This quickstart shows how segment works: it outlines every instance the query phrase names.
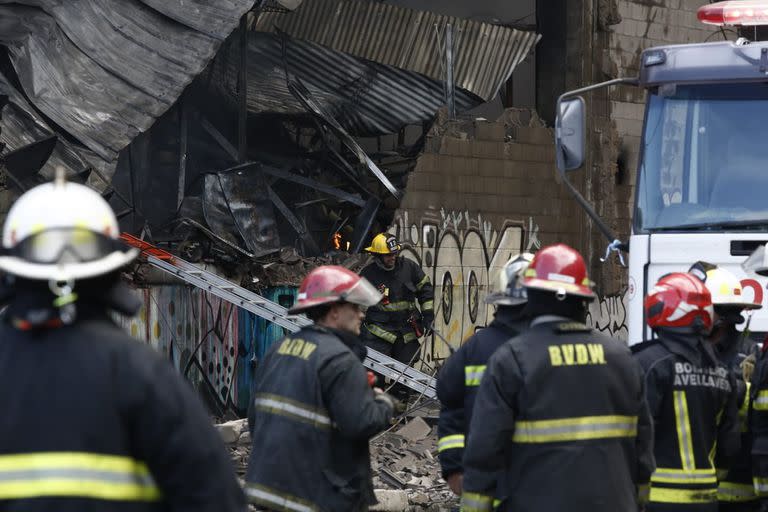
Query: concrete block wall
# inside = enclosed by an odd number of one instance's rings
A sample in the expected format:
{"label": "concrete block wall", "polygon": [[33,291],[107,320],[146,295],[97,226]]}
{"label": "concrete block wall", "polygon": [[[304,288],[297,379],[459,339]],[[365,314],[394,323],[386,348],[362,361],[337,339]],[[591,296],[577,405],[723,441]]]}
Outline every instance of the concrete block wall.
{"label": "concrete block wall", "polygon": [[[486,325],[492,317],[492,309],[483,302],[502,266],[511,256],[557,242],[564,242],[583,250],[582,238],[584,214],[557,178],[555,170],[553,132],[528,111],[509,111],[499,122],[477,121],[448,123],[430,137],[414,171],[409,178],[404,199],[390,230],[406,244],[405,255],[419,262],[435,285],[436,328],[453,346],[457,346],[478,328]],[[425,345],[425,360],[442,359],[447,353],[444,344],[437,338]]]}

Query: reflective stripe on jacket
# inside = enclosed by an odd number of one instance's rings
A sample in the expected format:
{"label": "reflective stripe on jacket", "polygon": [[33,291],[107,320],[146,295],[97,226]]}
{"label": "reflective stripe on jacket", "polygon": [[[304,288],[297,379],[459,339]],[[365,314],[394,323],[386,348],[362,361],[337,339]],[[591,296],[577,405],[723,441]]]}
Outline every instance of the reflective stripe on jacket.
{"label": "reflective stripe on jacket", "polygon": [[[647,482],[653,468],[651,449],[652,424],[643,396],[642,372],[623,342],[610,338],[580,323],[549,316],[500,347],[489,360],[475,402],[469,435],[464,454],[464,492],[489,495],[484,475],[487,471],[503,471],[497,493],[505,498],[499,511],[567,510],[573,512],[608,512],[636,510],[638,487]],[[463,510],[471,510],[473,505],[462,500]]]}
{"label": "reflective stripe on jacket", "polygon": [[393,343],[401,336],[406,343],[417,339],[407,319],[420,310],[425,317],[433,318],[434,314],[434,290],[429,278],[417,263],[401,256],[396,259],[395,267],[391,270],[384,270],[375,261],[369,264],[359,273],[383,294],[384,298],[378,305],[368,308],[366,313],[365,326],[370,333],[383,340]]}
{"label": "reflective stripe on jacket", "polygon": [[311,325],[274,344],[257,368],[255,388],[249,416],[252,433],[252,449],[246,476],[246,494],[251,502],[270,510],[290,512],[327,512],[365,510],[374,500],[368,441],[370,437],[387,427],[392,413],[390,404],[375,400],[361,361],[365,351],[356,336]]}
{"label": "reflective stripe on jacket", "polygon": [[644,369],[648,403],[654,419],[654,451],[657,467],[651,478],[649,509],[654,511],[654,504],[684,504],[702,511],[717,511],[718,468],[727,468],[732,456],[736,455],[739,444],[739,423],[735,380],[731,372],[717,359],[710,345],[692,335],[662,332],[658,339],[636,347],[636,357]]}
{"label": "reflective stripe on jacket", "polygon": [[177,509],[192,512],[242,512],[246,502],[228,453],[195,392],[170,363],[149,346],[131,338],[97,307],[87,307],[79,301],[77,322],[60,328],[20,331],[0,321],[0,385],[9,392],[0,394],[0,406],[4,420],[0,422],[0,510],[75,512],[159,512]]}

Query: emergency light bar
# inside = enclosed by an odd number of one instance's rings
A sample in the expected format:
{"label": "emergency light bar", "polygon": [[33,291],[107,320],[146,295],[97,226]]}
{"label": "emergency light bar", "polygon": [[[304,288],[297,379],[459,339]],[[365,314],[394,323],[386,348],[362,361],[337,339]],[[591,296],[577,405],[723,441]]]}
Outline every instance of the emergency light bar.
{"label": "emergency light bar", "polygon": [[764,0],[728,0],[702,6],[698,9],[697,14],[699,21],[706,24],[721,26],[745,26],[768,25],[768,1]]}

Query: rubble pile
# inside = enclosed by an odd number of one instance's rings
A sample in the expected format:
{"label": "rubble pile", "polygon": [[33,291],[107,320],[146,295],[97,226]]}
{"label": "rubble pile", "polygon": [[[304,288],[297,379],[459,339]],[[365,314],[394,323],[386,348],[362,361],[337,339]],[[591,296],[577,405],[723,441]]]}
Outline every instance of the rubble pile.
{"label": "rubble pile", "polygon": [[[374,486],[379,504],[370,510],[381,512],[450,512],[457,509],[458,501],[441,477],[437,455],[437,440],[436,427],[430,427],[422,418],[416,417],[391,431],[382,434],[374,438],[371,443],[371,454],[374,477]],[[215,425],[228,447],[238,477],[243,481],[250,453],[251,441],[247,421],[243,419]],[[251,507],[252,512],[259,509]]]}
{"label": "rubble pile", "polygon": [[[436,427],[430,427],[421,417],[415,417],[398,429],[383,434],[374,438],[371,444],[371,454],[374,477],[374,484],[380,504],[371,509],[381,511],[399,510],[411,512],[423,511],[436,512],[449,512],[458,508],[458,501],[440,475],[440,469],[437,457],[437,438]],[[398,491],[407,498],[407,508],[386,508],[390,496],[397,495],[392,491]]]}

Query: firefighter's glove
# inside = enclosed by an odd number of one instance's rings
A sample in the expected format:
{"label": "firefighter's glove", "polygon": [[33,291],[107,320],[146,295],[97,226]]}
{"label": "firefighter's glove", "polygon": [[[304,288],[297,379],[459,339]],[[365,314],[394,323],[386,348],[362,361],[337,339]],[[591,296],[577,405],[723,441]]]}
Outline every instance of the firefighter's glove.
{"label": "firefighter's glove", "polygon": [[748,383],[751,382],[752,377],[755,365],[756,357],[754,353],[746,357],[740,364],[744,381]]}
{"label": "firefighter's glove", "polygon": [[406,411],[406,404],[398,400],[391,395],[385,392],[379,388],[374,388],[374,399],[381,402],[387,403],[391,407],[393,416],[401,414]]}

